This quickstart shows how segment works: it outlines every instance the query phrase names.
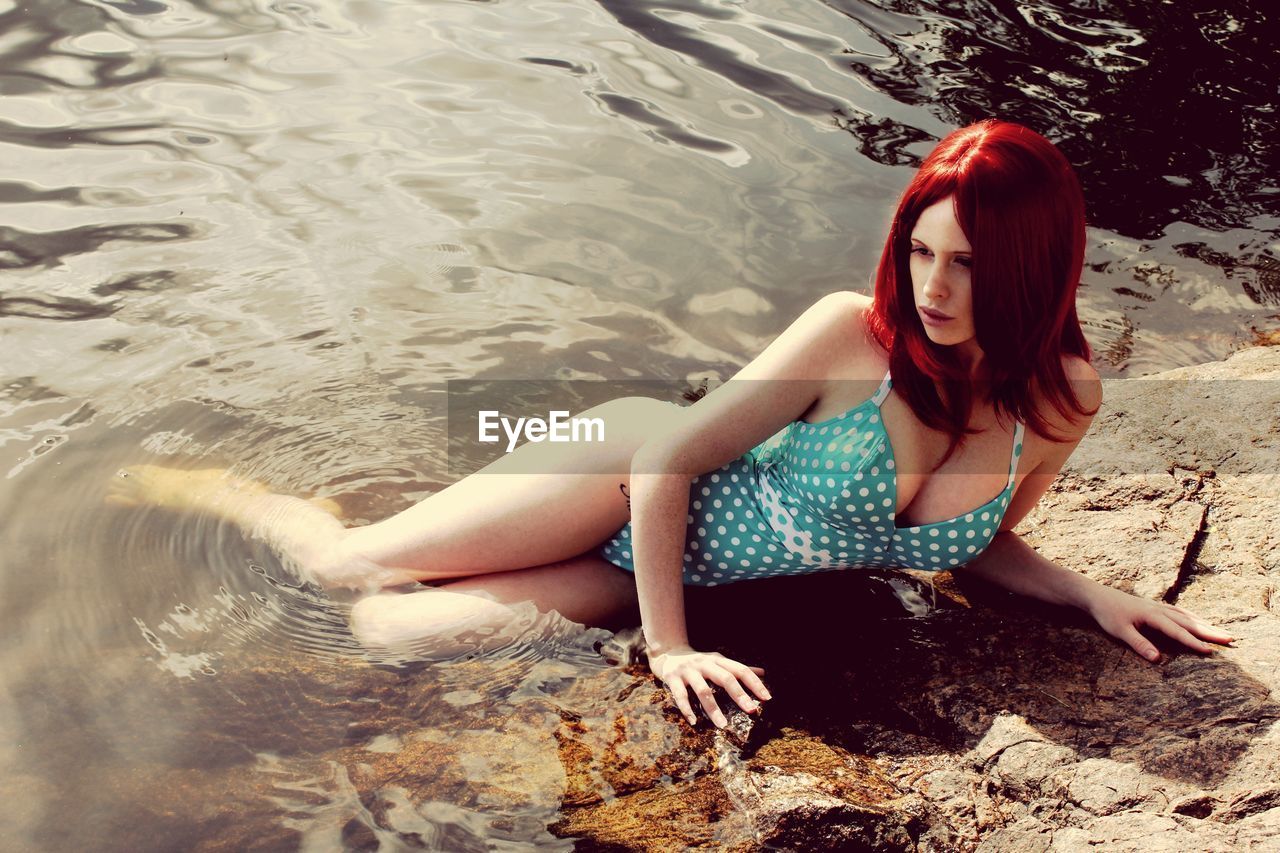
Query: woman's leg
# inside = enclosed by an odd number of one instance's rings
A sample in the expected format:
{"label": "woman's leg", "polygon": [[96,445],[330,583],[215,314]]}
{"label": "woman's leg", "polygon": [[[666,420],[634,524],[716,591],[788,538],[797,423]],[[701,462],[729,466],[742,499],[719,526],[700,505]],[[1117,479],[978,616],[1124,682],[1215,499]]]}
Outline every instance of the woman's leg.
{"label": "woman's leg", "polygon": [[394,517],[366,527],[344,530],[338,521],[311,502],[269,493],[259,486],[230,478],[223,472],[192,472],[142,466],[124,471],[110,499],[123,504],[149,503],[208,512],[227,518],[280,551],[286,559],[324,585],[370,589],[415,581],[436,581],[553,564],[589,551],[628,521],[629,508],[621,487],[629,488],[630,459],[643,442],[677,425],[683,408],[649,398],[631,397],[611,401],[581,413],[605,421],[605,441],[595,444],[529,443]]}
{"label": "woman's leg", "polygon": [[590,553],[551,564],[523,569],[489,573],[484,576],[446,582],[437,587],[405,593],[385,592],[365,597],[354,604],[351,616],[352,632],[366,647],[397,649],[429,636],[443,641],[456,632],[484,628],[499,630],[510,625],[516,612],[509,605],[530,601],[541,612],[557,611],[562,617],[587,626],[612,627],[638,623],[639,614],[634,576]]}

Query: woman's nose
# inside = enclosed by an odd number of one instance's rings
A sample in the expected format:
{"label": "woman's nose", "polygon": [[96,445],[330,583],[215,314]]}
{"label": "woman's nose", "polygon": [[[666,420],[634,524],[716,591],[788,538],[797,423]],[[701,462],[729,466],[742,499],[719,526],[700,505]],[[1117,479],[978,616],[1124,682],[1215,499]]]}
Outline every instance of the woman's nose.
{"label": "woman's nose", "polygon": [[923,289],[925,295],[931,298],[944,299],[949,292],[942,269],[942,265],[934,263],[930,270]]}

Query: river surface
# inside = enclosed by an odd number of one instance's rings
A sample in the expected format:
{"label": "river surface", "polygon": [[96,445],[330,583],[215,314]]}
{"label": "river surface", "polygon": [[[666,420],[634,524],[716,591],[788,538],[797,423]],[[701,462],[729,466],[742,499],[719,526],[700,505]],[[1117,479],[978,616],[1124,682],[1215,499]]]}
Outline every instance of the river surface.
{"label": "river surface", "polygon": [[[297,680],[243,677],[249,662],[306,660],[321,670],[366,661],[347,628],[345,604],[293,578],[269,552],[205,518],[103,506],[104,488],[120,467],[143,462],[230,469],[284,492],[334,500],[354,525],[382,518],[448,485],[445,381],[472,379],[653,379],[685,384],[732,374],[823,292],[867,288],[897,196],[937,138],[989,114],[1023,122],[1055,140],[1080,171],[1091,229],[1079,312],[1104,377],[1134,377],[1223,357],[1280,324],[1280,203],[1274,14],[1256,2],[805,0],[565,0],[474,2],[414,0],[0,0],[0,577],[5,641],[0,654],[0,830],[12,849],[180,849],[234,837],[181,811],[218,807],[200,738],[209,731],[244,748],[218,751],[218,778],[258,779],[255,825],[268,846],[331,849],[374,837],[386,849],[572,849],[552,832],[560,790],[530,800],[400,803],[399,824],[353,798],[340,766],[315,761],[352,737],[332,725],[298,735],[296,715],[310,713]],[[581,675],[628,684],[597,652],[609,635],[536,615],[525,625],[541,643],[489,642],[503,676],[463,685],[446,660],[418,675],[445,684],[447,700],[416,721],[425,733],[451,731],[450,707],[485,706],[497,721],[531,694],[600,718],[614,693],[579,697],[541,688]],[[320,702],[357,724],[365,696],[337,679]],[[484,782],[483,739],[459,760],[461,779]],[[401,748],[373,732],[372,752]],[[173,801],[178,771],[191,793]]]}

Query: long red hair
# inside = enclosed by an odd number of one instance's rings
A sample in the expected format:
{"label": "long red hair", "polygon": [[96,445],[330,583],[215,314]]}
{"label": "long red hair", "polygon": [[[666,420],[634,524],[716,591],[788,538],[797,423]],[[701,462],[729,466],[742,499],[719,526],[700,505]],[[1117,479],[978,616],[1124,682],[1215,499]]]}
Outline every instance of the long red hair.
{"label": "long red hair", "polygon": [[[948,134],[928,156],[902,195],[876,272],[873,303],[866,318],[872,335],[889,354],[894,384],[917,417],[930,428],[948,432],[952,441],[939,467],[963,441],[973,402],[973,383],[948,347],[930,342],[917,313],[909,266],[910,236],[923,209],[952,196],[956,218],[972,248],[971,282],[976,342],[984,354],[990,381],[990,395],[998,416],[1013,416],[1054,440],[1047,422],[1033,403],[1034,388],[1065,417],[1069,408],[1087,415],[1063,370],[1062,356],[1069,353],[1091,361],[1091,351],[1076,316],[1075,297],[1083,265],[1086,237],[1083,195],[1075,172],[1060,151],[1044,137],[1016,123],[987,119]],[[945,388],[945,400],[938,394],[938,384]]]}

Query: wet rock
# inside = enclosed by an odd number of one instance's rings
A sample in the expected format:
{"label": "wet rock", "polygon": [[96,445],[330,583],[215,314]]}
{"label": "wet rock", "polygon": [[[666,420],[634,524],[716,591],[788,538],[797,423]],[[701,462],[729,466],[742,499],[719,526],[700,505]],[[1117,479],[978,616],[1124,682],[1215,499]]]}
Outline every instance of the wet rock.
{"label": "wet rock", "polygon": [[[619,633],[601,655],[584,648],[544,648],[536,654],[395,667],[267,649],[245,652],[214,675],[170,680],[165,691],[134,698],[128,687],[141,676],[136,656],[103,655],[124,668],[101,680],[119,691],[111,704],[132,724],[111,732],[122,770],[97,779],[76,771],[84,715],[71,706],[50,710],[67,746],[54,775],[82,786],[44,799],[71,810],[89,786],[112,786],[126,806],[102,815],[95,825],[120,849],[485,849],[503,845],[590,850],[663,851],[703,847],[734,851],[857,849],[935,851],[1236,850],[1280,847],[1280,739],[1275,692],[1280,674],[1280,488],[1280,348],[1258,348],[1211,365],[1108,386],[1106,408],[1062,477],[1019,530],[1048,557],[1110,585],[1184,605],[1238,637],[1234,647],[1203,656],[1149,631],[1166,654],[1152,665],[1101,632],[1084,613],[1024,599],[957,573],[839,572],[688,591],[687,607],[694,644],[764,668],[773,698],[758,715],[731,713],[729,730],[686,724]],[[37,835],[51,850],[66,846],[51,821]],[[25,782],[11,778],[0,789],[13,796]],[[147,734],[164,731],[161,751]]]}
{"label": "wet rock", "polygon": [[[717,766],[719,787],[736,806],[731,814],[704,778],[661,788],[688,808],[654,813],[652,790],[612,802],[607,832],[593,809],[575,810],[558,826],[611,850],[709,845],[707,830],[674,836],[668,828],[701,815],[745,822],[752,834],[732,848],[1033,851],[1262,849],[1280,846],[1280,739],[1275,692],[1280,665],[1280,477],[1280,350],[1247,349],[1222,362],[1107,386],[1105,408],[1057,483],[1019,529],[1044,555],[1110,586],[1182,605],[1237,637],[1234,645],[1203,656],[1152,630],[1144,630],[1166,653],[1153,666],[1104,634],[1085,613],[1024,599],[957,573],[928,576],[917,597],[934,605],[926,618],[903,617],[907,597],[871,572],[760,582],[689,594],[689,620],[701,644],[766,669],[773,695],[738,754],[727,745]],[[698,736],[686,736],[682,749],[693,749]]]}

